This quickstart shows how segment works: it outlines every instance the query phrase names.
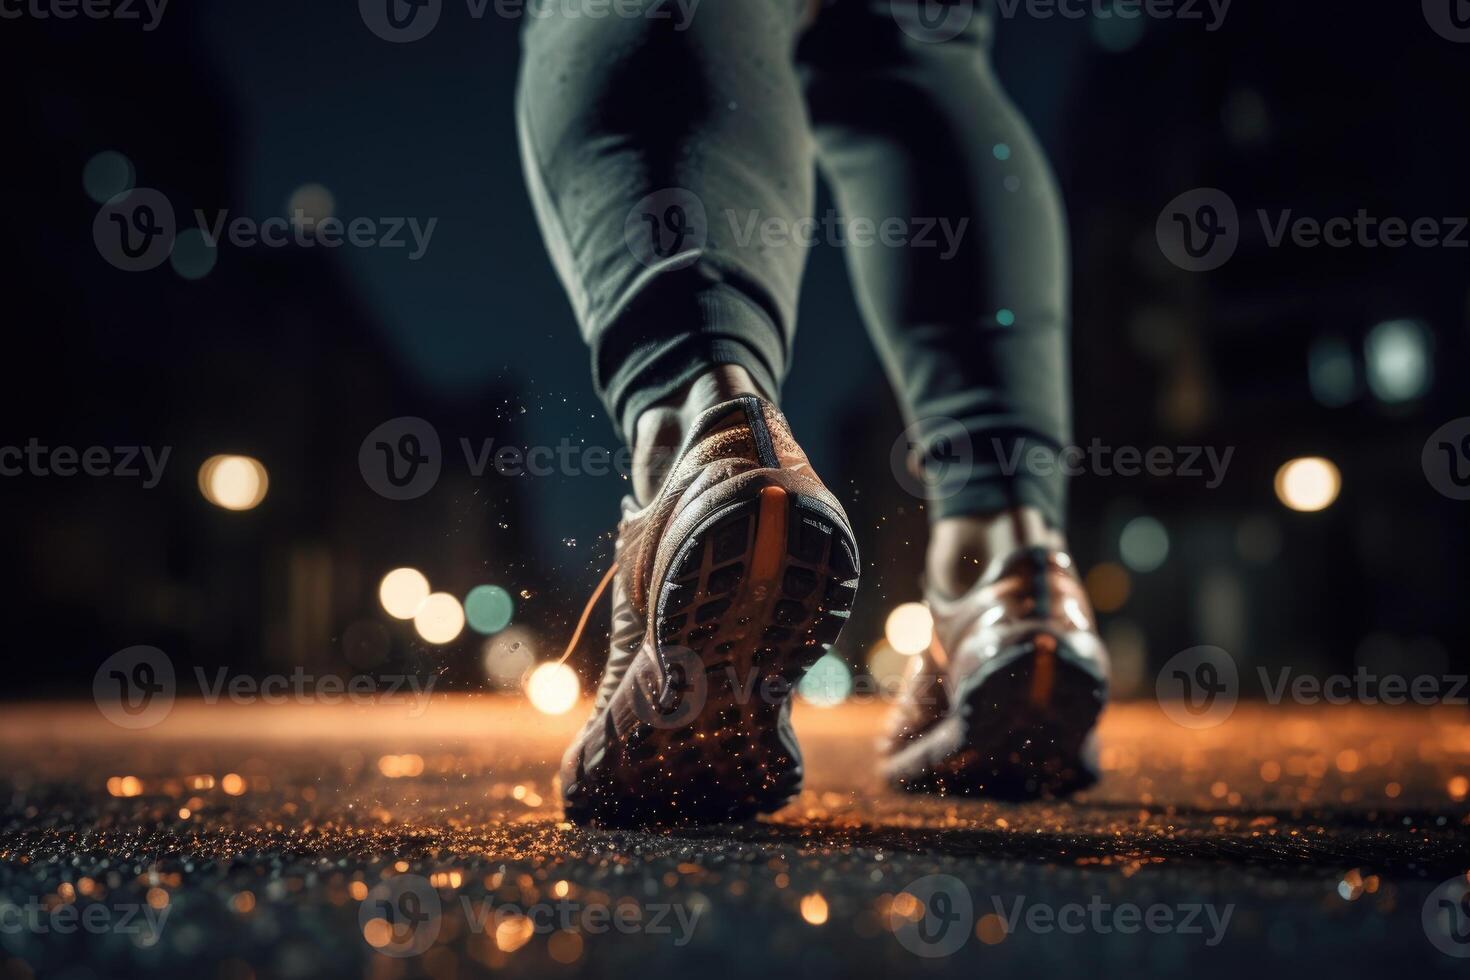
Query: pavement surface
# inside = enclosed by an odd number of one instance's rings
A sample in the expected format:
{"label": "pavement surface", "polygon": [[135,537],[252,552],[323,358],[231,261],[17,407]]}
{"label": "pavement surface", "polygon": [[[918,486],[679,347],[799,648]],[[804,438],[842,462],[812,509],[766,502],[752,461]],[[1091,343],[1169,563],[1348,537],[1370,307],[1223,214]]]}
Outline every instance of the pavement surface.
{"label": "pavement surface", "polygon": [[0,707],[0,976],[257,978],[546,976],[854,976],[1213,975],[1300,973],[1466,975],[1470,958],[1470,901],[1464,898],[1470,859],[1470,718],[1461,710],[1240,705],[1225,724],[1199,731],[1176,726],[1153,704],[1114,705],[1104,717],[1103,783],[1071,801],[1004,804],[895,794],[874,777],[871,748],[883,711],[876,703],[798,709],[795,722],[807,760],[807,788],[784,812],[746,825],[643,832],[590,831],[562,822],[551,774],[584,709],[549,719],[515,698],[442,696],[416,706],[179,704],[155,727],[124,731],[87,703]]}

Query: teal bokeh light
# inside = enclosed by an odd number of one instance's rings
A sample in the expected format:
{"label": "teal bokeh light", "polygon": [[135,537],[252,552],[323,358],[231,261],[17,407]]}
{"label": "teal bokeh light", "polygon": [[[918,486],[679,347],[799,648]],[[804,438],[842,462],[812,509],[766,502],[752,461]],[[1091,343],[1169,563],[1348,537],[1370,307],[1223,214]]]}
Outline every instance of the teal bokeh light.
{"label": "teal bokeh light", "polygon": [[514,611],[514,602],[509,593],[502,587],[493,585],[480,585],[469,591],[464,603],[466,619],[470,627],[478,633],[489,635],[505,629],[511,622]]}
{"label": "teal bokeh light", "polygon": [[814,706],[830,707],[840,704],[848,698],[853,688],[852,673],[847,664],[837,655],[830,651],[817,661],[799,683],[798,692],[803,699]]}

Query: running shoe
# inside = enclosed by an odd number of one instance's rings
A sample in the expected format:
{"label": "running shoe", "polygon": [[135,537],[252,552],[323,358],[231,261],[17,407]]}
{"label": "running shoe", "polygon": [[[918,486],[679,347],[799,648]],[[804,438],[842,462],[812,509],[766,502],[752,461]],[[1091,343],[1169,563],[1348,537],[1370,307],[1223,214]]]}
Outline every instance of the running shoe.
{"label": "running shoe", "polygon": [[615,565],[603,582],[613,585],[609,657],[591,717],[564,756],[560,777],[566,815],[573,821],[605,825],[736,821],[781,808],[800,788],[803,762],[790,725],[791,696],[799,680],[838,638],[856,596],[859,564],[856,542],[844,510],[814,472],[776,407],[749,395],[710,408],[694,423],[656,499],[644,508],[626,500],[615,546]]}
{"label": "running shoe", "polygon": [[1091,785],[1097,778],[1095,726],[1107,698],[1108,659],[1085,591],[1066,552],[1031,547],[996,563],[968,593],[953,599],[930,593],[926,599],[935,623],[931,643],[915,663],[883,744],[885,774],[899,789],[1016,799],[1065,794]]}

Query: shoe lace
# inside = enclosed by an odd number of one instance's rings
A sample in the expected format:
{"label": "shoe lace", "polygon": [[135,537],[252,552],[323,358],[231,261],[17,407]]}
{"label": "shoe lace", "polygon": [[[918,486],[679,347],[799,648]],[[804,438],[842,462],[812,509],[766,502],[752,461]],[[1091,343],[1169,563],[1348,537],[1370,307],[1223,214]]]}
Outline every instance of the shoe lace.
{"label": "shoe lace", "polygon": [[562,664],[566,662],[577,647],[592,612],[619,567],[618,563],[614,561],[605,573],[587,602],[572,636],[564,652],[556,663]]}

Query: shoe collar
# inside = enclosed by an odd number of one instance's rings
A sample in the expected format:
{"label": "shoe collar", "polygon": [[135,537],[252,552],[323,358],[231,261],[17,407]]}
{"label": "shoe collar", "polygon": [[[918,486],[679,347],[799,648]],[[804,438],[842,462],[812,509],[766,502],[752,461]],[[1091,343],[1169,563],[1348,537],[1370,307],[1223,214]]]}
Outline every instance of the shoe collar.
{"label": "shoe collar", "polygon": [[[751,427],[762,466],[778,467],[764,409],[768,407],[776,411],[772,404],[758,395],[743,395],[714,405],[701,412],[695,419],[670,463],[666,475],[676,471],[680,462],[695,445],[712,434],[743,424]],[[642,515],[654,502],[644,505],[639,504],[634,496],[630,494],[624,497],[622,504],[622,520],[627,521]]]}

